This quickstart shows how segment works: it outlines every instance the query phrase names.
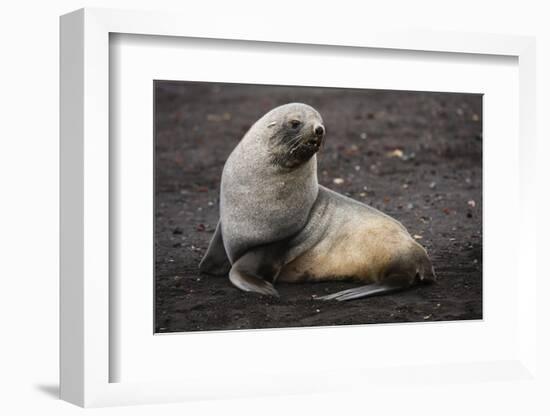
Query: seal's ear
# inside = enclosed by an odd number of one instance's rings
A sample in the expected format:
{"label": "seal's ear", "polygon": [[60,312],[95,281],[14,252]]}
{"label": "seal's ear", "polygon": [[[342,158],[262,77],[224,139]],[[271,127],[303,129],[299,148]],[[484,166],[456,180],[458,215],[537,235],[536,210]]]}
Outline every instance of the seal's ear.
{"label": "seal's ear", "polygon": [[270,123],[269,123],[267,127],[269,128],[274,127],[277,123],[278,122],[274,121]]}

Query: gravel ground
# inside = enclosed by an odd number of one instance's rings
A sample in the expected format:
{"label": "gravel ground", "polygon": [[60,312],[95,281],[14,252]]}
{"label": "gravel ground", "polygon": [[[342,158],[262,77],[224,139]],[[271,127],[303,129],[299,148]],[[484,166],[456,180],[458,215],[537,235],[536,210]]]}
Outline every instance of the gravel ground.
{"label": "gravel ground", "polygon": [[[482,319],[482,96],[468,94],[287,87],[157,81],[155,87],[156,216],[155,222],[155,319],[157,332],[242,329],[422,321]],[[320,302],[312,297],[356,286],[348,282],[277,284],[281,299],[273,299],[239,291],[226,278],[198,274],[198,267],[218,220],[219,184],[224,161],[252,123],[273,107],[294,101],[310,104],[320,112],[327,128],[327,140],[319,159],[319,183],[373,206],[401,221],[428,251],[438,276],[437,283],[399,293],[347,302]]]}

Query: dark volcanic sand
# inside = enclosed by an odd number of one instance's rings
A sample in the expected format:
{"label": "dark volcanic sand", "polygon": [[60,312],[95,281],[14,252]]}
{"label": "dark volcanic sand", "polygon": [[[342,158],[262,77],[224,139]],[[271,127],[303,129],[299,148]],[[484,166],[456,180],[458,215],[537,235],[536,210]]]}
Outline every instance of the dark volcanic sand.
{"label": "dark volcanic sand", "polygon": [[[156,332],[288,327],[399,322],[480,319],[482,315],[482,130],[481,119],[482,99],[480,95],[464,94],[329,89],[189,83],[155,82],[156,139],[155,303]],[[317,302],[313,297],[357,286],[353,283],[332,283],[276,284],[282,298],[274,299],[239,291],[226,278],[200,275],[197,269],[218,220],[218,191],[224,161],[252,123],[273,107],[292,101],[305,102],[318,109],[324,119],[328,133],[325,146],[319,157],[319,180],[321,184],[371,205],[400,220],[428,251],[438,276],[437,283],[396,294],[344,302]],[[338,185],[334,179],[344,179]]]}

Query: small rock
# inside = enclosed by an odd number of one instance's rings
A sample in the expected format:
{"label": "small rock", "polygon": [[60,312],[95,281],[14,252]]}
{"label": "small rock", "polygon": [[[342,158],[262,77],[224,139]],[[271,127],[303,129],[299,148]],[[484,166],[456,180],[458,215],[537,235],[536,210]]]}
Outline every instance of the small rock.
{"label": "small rock", "polygon": [[393,149],[395,150],[386,153],[386,156],[391,158],[394,157],[402,158],[404,154],[402,150],[400,149]]}
{"label": "small rock", "polygon": [[359,147],[356,145],[354,144],[350,146],[351,147],[345,149],[343,153],[348,156],[354,156],[359,154]]}
{"label": "small rock", "polygon": [[475,208],[476,204],[474,200],[469,200],[468,203],[469,206],[473,208],[474,206]]}
{"label": "small rock", "polygon": [[480,119],[479,115],[478,115],[474,113],[473,115],[472,113],[472,121],[479,121]]}
{"label": "small rock", "polygon": [[411,153],[407,155],[403,155],[402,159],[405,161],[415,159],[416,155],[415,152],[411,152]]}
{"label": "small rock", "polygon": [[432,315],[430,314],[423,317],[424,320],[430,319]]}
{"label": "small rock", "polygon": [[405,184],[402,185],[403,189],[407,189],[409,186],[409,185],[405,183]]}
{"label": "small rock", "polygon": [[366,140],[367,138],[367,133],[363,132],[360,134],[360,138],[363,140]]}
{"label": "small rock", "polygon": [[429,185],[430,189],[434,189],[436,186],[436,182],[431,182]]}
{"label": "small rock", "polygon": [[422,235],[414,234],[414,235],[413,237],[418,240],[418,239],[422,239],[423,237]]}
{"label": "small rock", "polygon": [[316,312],[319,313],[321,312],[320,309],[316,309]]}
{"label": "small rock", "polygon": [[214,122],[228,121],[231,120],[231,114],[227,112],[224,113],[220,115],[216,114],[208,114],[207,117],[207,121]]}
{"label": "small rock", "polygon": [[357,165],[353,168],[357,171],[361,170],[360,169],[360,166],[358,165]]}
{"label": "small rock", "polygon": [[408,203],[406,206],[407,210],[408,208],[409,210],[414,208],[414,205],[412,203]]}
{"label": "small rock", "polygon": [[340,178],[334,178],[333,181],[334,184],[340,185],[344,183],[344,179]]}

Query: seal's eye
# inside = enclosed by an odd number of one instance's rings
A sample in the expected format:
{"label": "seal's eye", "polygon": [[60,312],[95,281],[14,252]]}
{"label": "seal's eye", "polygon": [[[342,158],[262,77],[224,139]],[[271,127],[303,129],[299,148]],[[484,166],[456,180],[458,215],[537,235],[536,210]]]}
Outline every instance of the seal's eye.
{"label": "seal's eye", "polygon": [[296,129],[300,127],[301,126],[301,122],[298,120],[293,120],[291,121],[290,122],[290,126],[294,129]]}

